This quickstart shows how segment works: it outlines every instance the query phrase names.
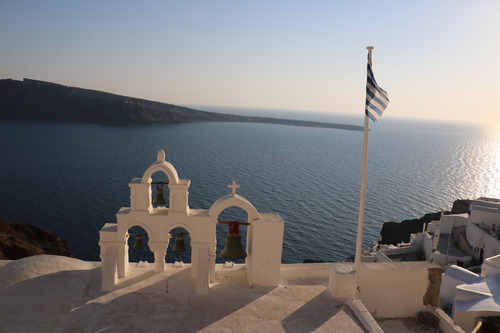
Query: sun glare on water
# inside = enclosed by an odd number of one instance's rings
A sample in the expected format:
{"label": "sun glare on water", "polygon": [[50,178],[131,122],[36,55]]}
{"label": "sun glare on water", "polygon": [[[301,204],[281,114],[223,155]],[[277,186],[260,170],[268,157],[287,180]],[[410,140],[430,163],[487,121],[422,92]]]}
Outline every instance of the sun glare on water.
{"label": "sun glare on water", "polygon": [[479,169],[482,173],[481,182],[477,184],[479,188],[483,188],[485,192],[484,195],[490,197],[500,198],[500,127],[495,127],[497,128],[488,129],[485,139],[479,150],[482,159],[477,162],[482,164]]}

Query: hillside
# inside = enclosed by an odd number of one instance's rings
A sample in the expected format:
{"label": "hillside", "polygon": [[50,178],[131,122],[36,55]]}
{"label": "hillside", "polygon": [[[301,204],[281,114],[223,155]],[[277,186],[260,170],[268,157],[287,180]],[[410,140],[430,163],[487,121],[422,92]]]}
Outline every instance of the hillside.
{"label": "hillside", "polygon": [[10,222],[0,217],[0,260],[8,259],[13,260],[35,255],[48,254],[66,256],[72,256],[69,250],[67,243],[59,238],[56,234],[41,229],[35,226],[26,223]]}
{"label": "hillside", "polygon": [[363,126],[321,122],[291,120],[274,118],[243,116],[202,111],[180,106],[117,95],[99,91],[77,88],[46,82],[28,79],[21,81],[3,78],[0,82],[0,120],[17,120],[79,122],[109,125],[126,125],[171,124],[198,122],[246,122],[267,123],[298,126],[321,127],[363,131]]}

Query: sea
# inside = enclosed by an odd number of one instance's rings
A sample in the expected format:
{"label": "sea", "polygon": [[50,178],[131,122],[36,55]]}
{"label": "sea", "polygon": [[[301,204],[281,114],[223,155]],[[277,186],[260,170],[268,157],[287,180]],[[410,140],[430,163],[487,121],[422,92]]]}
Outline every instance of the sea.
{"label": "sea", "polygon": [[[306,260],[327,261],[343,261],[354,254],[359,210],[363,142],[363,131],[250,123],[222,123],[218,122],[124,127],[89,124],[18,121],[0,121],[0,216],[10,221],[27,222],[55,233],[69,244],[69,248],[77,259],[99,261],[99,231],[105,223],[116,222],[116,214],[120,208],[130,206],[129,181],[141,176],[156,159],[157,153],[162,148],[182,179],[192,179],[189,191],[189,208],[208,209],[220,197],[230,193],[228,186],[234,180],[241,186],[235,192],[246,198],[261,212],[277,212],[285,222],[282,263],[298,263]],[[478,124],[397,118],[385,115],[376,123],[370,122],[363,241],[364,248],[376,245],[383,222],[417,218],[427,213],[450,209],[454,200],[484,197],[500,197],[500,130],[495,127]],[[232,109],[234,113],[363,125],[363,116],[272,110]],[[133,249],[134,236],[129,239],[131,261],[154,260],[145,238],[146,249]],[[246,222],[246,213],[238,208],[229,208],[221,214],[220,219],[235,219]],[[228,227],[220,224],[217,228],[217,254],[223,248]],[[166,262],[178,261],[178,254],[172,252],[173,239],[167,252]],[[186,237],[188,252],[182,254],[182,260],[190,262],[189,237]],[[133,235],[144,232],[139,226],[128,231]],[[154,174],[152,180],[163,180],[161,174]],[[242,227],[243,243],[246,239],[246,227]]]}

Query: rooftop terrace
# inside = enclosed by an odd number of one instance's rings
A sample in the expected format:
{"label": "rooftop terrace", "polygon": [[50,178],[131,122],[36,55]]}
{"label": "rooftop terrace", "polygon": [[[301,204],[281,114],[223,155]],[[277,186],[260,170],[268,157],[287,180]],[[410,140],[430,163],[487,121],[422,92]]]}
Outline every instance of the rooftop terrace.
{"label": "rooftop terrace", "polygon": [[422,328],[416,318],[374,321],[361,302],[337,300],[328,295],[328,274],[331,264],[296,264],[282,265],[282,279],[278,287],[249,287],[244,266],[240,265],[228,269],[218,264],[216,268],[217,282],[211,285],[209,295],[196,295],[193,279],[189,278],[190,265],[176,268],[169,264],[164,272],[154,273],[152,264],[137,265],[131,262],[130,274],[119,282],[112,292],[100,292],[100,262],[85,262],[71,258],[52,256],[36,256],[13,261],[0,261],[0,278],[4,283],[0,288],[0,320],[4,331],[83,332],[164,331],[195,332],[215,332],[226,331],[253,332],[257,329],[262,332],[381,332],[380,327],[386,332],[433,332]]}

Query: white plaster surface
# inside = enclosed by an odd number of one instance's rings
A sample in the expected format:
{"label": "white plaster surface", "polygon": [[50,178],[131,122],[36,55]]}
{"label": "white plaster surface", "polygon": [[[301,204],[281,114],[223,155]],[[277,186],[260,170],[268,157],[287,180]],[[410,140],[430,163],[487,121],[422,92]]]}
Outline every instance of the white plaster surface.
{"label": "white plaster surface", "polygon": [[305,266],[298,264],[298,275],[293,274],[293,265],[287,268],[287,277],[282,279],[278,287],[248,287],[244,265],[236,265],[232,268],[224,268],[222,264],[216,267],[217,282],[212,284],[208,295],[196,295],[196,280],[189,278],[190,265],[179,268],[167,264],[164,272],[154,273],[154,264],[141,265],[131,264],[126,278],[120,279],[113,292],[100,292],[101,275],[99,262],[85,262],[70,258],[44,255],[31,257],[9,262],[0,262],[0,315],[1,331],[9,332],[225,332],[366,332],[347,305],[330,297],[327,292],[328,276],[325,272],[320,274],[321,279],[302,276]]}
{"label": "white plaster surface", "polygon": [[481,280],[480,276],[472,272],[461,267],[455,265],[451,265],[445,272],[442,277],[440,292],[440,296],[442,304],[445,305],[449,304],[453,305],[455,299],[457,286],[466,283],[472,283],[477,282]]}
{"label": "white plaster surface", "polygon": [[500,304],[498,297],[500,294],[500,274],[495,274],[488,277],[484,278],[477,282],[468,284],[464,284],[457,286],[456,290],[455,305],[455,311],[470,311],[474,312],[491,311],[500,314]]}
{"label": "white plaster surface", "polygon": [[423,302],[423,298],[429,286],[428,273],[429,268],[439,268],[440,266],[434,263],[422,262],[389,262],[385,263],[362,263],[359,275],[359,287],[360,291],[358,296],[372,315],[378,318],[393,318],[416,317],[419,311],[424,311],[426,307]]}
{"label": "white plaster surface", "polygon": [[[106,223],[100,231],[100,254],[102,265],[102,291],[113,291],[118,279],[128,275],[128,230],[134,226],[140,226],[145,230],[149,238],[148,244],[155,257],[155,272],[163,272],[165,268],[164,258],[170,236],[169,232],[176,227],[182,227],[188,231],[191,239],[191,278],[198,278],[196,290],[200,294],[207,294],[209,290],[209,283],[215,280],[214,274],[216,243],[216,230],[219,214],[229,207],[238,207],[247,212],[248,219],[247,250],[246,266],[248,284],[252,286],[277,286],[279,282],[284,226],[284,222],[277,213],[259,213],[247,199],[236,194],[236,189],[240,187],[234,180],[228,187],[232,192],[216,200],[208,210],[190,209],[188,202],[189,188],[191,181],[187,179],[179,179],[177,172],[173,165],[165,160],[165,151],[159,150],[156,160],[145,172],[141,178],[133,178],[129,184],[131,202],[129,207],[122,207],[116,215],[117,223]],[[169,178],[168,187],[170,193],[165,206],[154,207],[152,197],[152,175],[157,172],[163,173]]]}
{"label": "white plaster surface", "polygon": [[500,274],[500,254],[486,259],[485,259],[482,266],[481,276],[486,277],[490,275],[496,274]]}

